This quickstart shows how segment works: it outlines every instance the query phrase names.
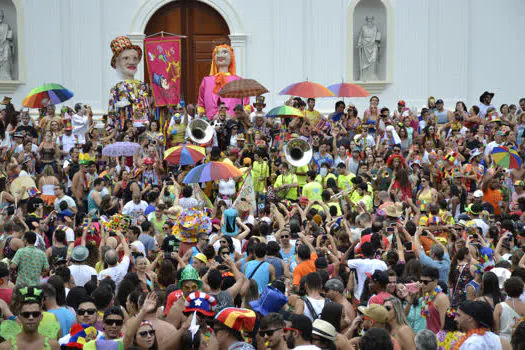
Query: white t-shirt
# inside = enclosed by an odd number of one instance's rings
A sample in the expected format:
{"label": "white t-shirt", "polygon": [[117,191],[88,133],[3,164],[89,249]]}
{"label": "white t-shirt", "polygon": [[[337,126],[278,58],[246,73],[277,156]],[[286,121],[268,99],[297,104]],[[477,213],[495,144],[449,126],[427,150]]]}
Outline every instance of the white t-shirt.
{"label": "white t-shirt", "polygon": [[65,200],[68,205],[68,209],[69,207],[70,209],[76,207],[76,203],[75,202],[70,196],[65,195],[61,198],[56,198],[54,204],[54,209],[58,212],[60,212],[60,203]]}
{"label": "white t-shirt", "polygon": [[71,274],[74,279],[75,285],[78,286],[82,287],[89,281],[90,281],[92,275],[98,276],[98,275],[95,269],[90,266],[86,265],[72,265],[68,267],[70,268]]}
{"label": "white t-shirt", "polygon": [[148,203],[142,200],[141,200],[139,204],[137,204],[132,200],[125,204],[125,205],[122,210],[122,214],[129,215],[133,218],[137,218],[139,216],[144,214],[144,212],[148,205]]}
{"label": "white t-shirt", "polygon": [[126,274],[128,270],[130,264],[130,260],[129,256],[124,256],[121,262],[115,266],[102,270],[98,276],[99,281],[109,277],[114,281],[117,289],[120,283]]}
{"label": "white t-shirt", "polygon": [[501,350],[502,348],[501,342],[499,336],[492,332],[486,332],[483,336],[476,334],[471,335],[465,342],[461,345],[460,350],[477,350],[484,349],[497,350]]}
{"label": "white t-shirt", "polygon": [[356,269],[358,281],[357,288],[356,298],[360,299],[363,290],[364,284],[366,277],[366,273],[372,274],[376,270],[386,271],[388,268],[385,262],[377,259],[370,259],[352,259],[348,260],[348,266],[352,269]]}
{"label": "white t-shirt", "polygon": [[[144,244],[141,241],[137,240],[131,243],[132,252],[133,251],[139,252],[141,253],[145,256],[146,256],[146,252]],[[133,249],[134,248],[136,249]]]}

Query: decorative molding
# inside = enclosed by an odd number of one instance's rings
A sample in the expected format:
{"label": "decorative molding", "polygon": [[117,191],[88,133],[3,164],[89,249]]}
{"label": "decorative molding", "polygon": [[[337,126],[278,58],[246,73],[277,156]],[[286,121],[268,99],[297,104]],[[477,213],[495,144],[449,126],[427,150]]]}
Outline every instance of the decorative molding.
{"label": "decorative molding", "polygon": [[25,82],[18,80],[14,81],[0,81],[0,92],[3,93],[12,93],[16,91],[18,87],[25,84]]}
{"label": "decorative molding", "polygon": [[236,65],[236,74],[242,77],[245,75],[246,69],[246,53],[247,35],[243,34],[230,34],[229,37],[232,48],[234,49]]}
{"label": "decorative molding", "polygon": [[354,14],[356,6],[362,1],[367,1],[365,0],[350,0],[347,12],[346,45],[346,77],[347,81],[357,84],[366,88],[369,92],[377,94],[381,93],[393,81],[394,61],[394,48],[395,44],[394,37],[394,15],[391,0],[379,0],[384,6],[386,11],[387,25],[386,42],[387,40],[386,59],[386,78],[384,81],[364,82],[354,80],[354,36]]}

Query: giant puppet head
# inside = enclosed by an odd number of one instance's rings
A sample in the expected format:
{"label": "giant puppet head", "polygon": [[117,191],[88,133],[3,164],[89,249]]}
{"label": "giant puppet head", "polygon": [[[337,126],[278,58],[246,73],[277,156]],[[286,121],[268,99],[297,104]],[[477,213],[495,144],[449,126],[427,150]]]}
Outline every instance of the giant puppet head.
{"label": "giant puppet head", "polygon": [[120,36],[111,41],[110,45],[113,55],[111,61],[111,65],[119,74],[124,80],[133,79],[136,73],[138,65],[142,57],[142,49],[138,46],[133,44],[128,37]]}
{"label": "giant puppet head", "polygon": [[212,56],[212,63],[210,71],[210,75],[215,75],[220,72],[224,73],[236,74],[235,57],[233,49],[231,46],[224,44],[215,47]]}

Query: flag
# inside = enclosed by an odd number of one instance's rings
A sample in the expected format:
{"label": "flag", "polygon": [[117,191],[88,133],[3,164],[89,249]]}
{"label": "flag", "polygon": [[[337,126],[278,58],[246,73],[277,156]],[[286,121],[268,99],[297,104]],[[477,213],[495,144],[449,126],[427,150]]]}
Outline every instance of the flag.
{"label": "flag", "polygon": [[196,199],[198,203],[200,208],[213,208],[213,204],[208,197],[202,190],[199,185],[200,184],[194,183],[191,184],[193,191],[193,195],[195,199]]}
{"label": "flag", "polygon": [[144,43],[146,52],[145,56],[154,99],[156,107],[171,105],[177,105],[180,101],[181,53],[181,41],[180,37],[169,36],[171,37],[151,38],[145,39]]}
{"label": "flag", "polygon": [[251,206],[254,212],[256,211],[256,200],[255,193],[253,185],[253,179],[251,173],[249,173],[246,177],[242,186],[232,207],[236,207],[242,199],[243,199],[248,202]]}

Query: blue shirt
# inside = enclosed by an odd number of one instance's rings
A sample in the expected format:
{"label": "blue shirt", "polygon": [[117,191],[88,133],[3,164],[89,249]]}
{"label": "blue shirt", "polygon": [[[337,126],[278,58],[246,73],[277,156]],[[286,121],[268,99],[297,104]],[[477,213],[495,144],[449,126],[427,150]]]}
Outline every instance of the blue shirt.
{"label": "blue shirt", "polygon": [[63,335],[67,335],[70,331],[71,326],[76,322],[76,318],[75,314],[65,307],[61,307],[58,309],[49,310],[47,311],[55,315],[57,319],[60,324],[62,333]]}
{"label": "blue shirt", "polygon": [[439,281],[441,281],[448,285],[449,273],[451,261],[450,263],[450,257],[448,253],[445,253],[442,260],[434,260],[427,256],[422,249],[419,258],[422,265],[432,267],[438,269],[439,273]]}
{"label": "blue shirt", "polygon": [[[270,281],[270,265],[268,262],[264,261],[251,278],[257,282],[259,294],[263,294],[262,293]],[[253,260],[245,263],[245,269],[244,273],[248,278],[256,268],[261,262],[257,260]]]}

